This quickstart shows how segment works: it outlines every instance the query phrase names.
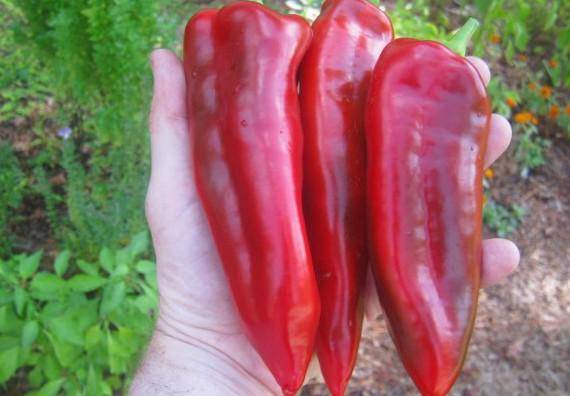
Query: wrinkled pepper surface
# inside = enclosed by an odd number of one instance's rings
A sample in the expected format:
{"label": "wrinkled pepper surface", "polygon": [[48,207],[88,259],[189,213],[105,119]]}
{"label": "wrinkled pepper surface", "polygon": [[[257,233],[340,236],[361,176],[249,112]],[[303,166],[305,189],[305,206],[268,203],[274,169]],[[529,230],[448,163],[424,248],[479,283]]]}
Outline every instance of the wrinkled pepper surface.
{"label": "wrinkled pepper surface", "polygon": [[[482,172],[490,119],[490,106],[483,81],[474,66],[467,60],[440,43],[397,38],[385,48],[375,68],[371,84],[366,120],[368,182],[369,234],[373,268],[380,300],[388,320],[390,331],[405,367],[423,395],[445,395],[456,380],[464,360],[475,317],[480,280],[482,225]],[[455,38],[454,46],[465,47],[461,41],[474,26],[470,25]]]}
{"label": "wrinkled pepper surface", "polygon": [[387,15],[365,0],[327,0],[312,27],[314,36],[300,70],[301,108],[304,132],[304,181],[303,202],[308,234],[322,303],[320,323],[316,343],[316,349],[324,379],[333,395],[342,395],[350,378],[357,354],[361,332],[363,313],[362,291],[367,273],[366,215],[365,206],[366,153],[364,131],[364,110],[372,71],[381,51],[393,37],[392,27]]}
{"label": "wrinkled pepper surface", "polygon": [[192,137],[196,183],[233,297],[247,336],[286,394],[292,394],[301,386],[313,349],[320,308],[318,293],[309,250],[302,210],[302,135],[296,76],[298,67],[311,39],[310,27],[301,17],[283,16],[257,3],[238,2],[217,10],[204,10],[192,16],[185,29],[184,64],[187,81],[189,124]]}

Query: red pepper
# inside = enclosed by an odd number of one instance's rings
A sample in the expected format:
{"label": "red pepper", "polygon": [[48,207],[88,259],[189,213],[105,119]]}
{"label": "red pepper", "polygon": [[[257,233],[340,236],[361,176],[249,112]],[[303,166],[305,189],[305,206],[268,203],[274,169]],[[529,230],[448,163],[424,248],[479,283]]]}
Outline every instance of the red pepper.
{"label": "red pepper", "polygon": [[[366,132],[368,152],[368,198],[371,257],[381,303],[389,322],[389,327],[403,363],[423,395],[445,395],[456,380],[464,360],[475,317],[480,282],[482,211],[482,172],[490,119],[490,107],[484,84],[476,69],[470,62],[439,43],[398,38],[385,48],[375,68],[371,84],[366,120]],[[453,43],[464,50],[465,42],[473,28],[471,21]]]}
{"label": "red pepper", "polygon": [[304,211],[322,305],[320,322],[316,343],[316,350],[325,381],[334,395],[342,395],[351,376],[359,345],[363,314],[362,290],[367,272],[366,217],[365,210],[365,168],[364,108],[372,70],[383,48],[393,37],[392,27],[387,15],[365,0],[327,0],[312,27],[314,35],[312,43],[302,63],[300,75],[301,107],[305,137],[304,146]]}
{"label": "red pepper", "polygon": [[194,162],[197,188],[239,313],[247,336],[286,394],[292,394],[301,386],[313,349],[320,308],[318,293],[309,251],[302,211],[302,135],[296,77],[298,66],[310,42],[311,32],[307,23],[298,16],[283,16],[257,3],[237,2],[221,9],[201,11],[190,19],[185,31],[184,62],[187,79],[189,124],[193,139]]}

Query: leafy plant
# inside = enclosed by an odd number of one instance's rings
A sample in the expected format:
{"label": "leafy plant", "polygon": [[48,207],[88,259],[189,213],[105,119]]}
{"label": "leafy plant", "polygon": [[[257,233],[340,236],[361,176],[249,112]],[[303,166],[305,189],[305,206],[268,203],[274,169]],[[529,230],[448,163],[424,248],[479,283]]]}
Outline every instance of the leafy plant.
{"label": "leafy plant", "polygon": [[[16,43],[34,57],[33,61],[43,67],[43,76],[47,77],[49,91],[55,92],[59,110],[57,120],[61,130],[69,131],[58,144],[53,145],[55,130],[49,139],[42,135],[37,136],[36,146],[51,145],[52,155],[46,156],[40,151],[33,166],[35,183],[32,190],[43,197],[54,234],[68,247],[84,257],[93,257],[100,246],[115,246],[130,235],[145,228],[143,204],[144,192],[148,178],[148,137],[146,121],[151,89],[148,56],[155,43],[172,41],[174,33],[173,23],[165,23],[158,28],[158,3],[153,0],[131,0],[116,2],[105,0],[84,0],[74,1],[48,0],[40,2],[29,0],[17,1],[3,0],[10,17],[9,32],[14,42],[10,42],[9,52],[18,52]],[[67,182],[63,188],[51,188],[49,180],[55,175],[51,172],[64,172]],[[165,40],[159,37],[160,33],[169,34]]]}
{"label": "leafy plant", "polygon": [[421,39],[427,39],[441,41],[448,37],[446,30],[448,23],[445,12],[433,12],[433,7],[437,7],[437,2],[425,0],[415,0],[411,1],[397,0],[392,7],[387,9],[389,15],[392,21],[396,37],[411,37]]}
{"label": "leafy plant", "polygon": [[155,264],[139,257],[148,248],[148,237],[145,232],[135,236],[127,247],[114,251],[103,247],[97,261],[90,262],[74,258],[69,250],[62,251],[48,267],[41,267],[42,251],[29,255],[18,255],[0,263],[0,373],[0,384],[5,384],[17,375],[25,376],[28,384],[27,395],[54,395],[62,393],[69,395],[113,395],[122,389],[126,376],[132,369],[138,355],[146,343],[153,325],[153,315],[157,305]]}
{"label": "leafy plant", "polygon": [[521,174],[524,177],[528,177],[529,171],[545,163],[544,153],[544,149],[550,146],[550,141],[538,135],[536,126],[532,125],[523,125],[514,129],[521,131],[522,130],[518,137],[518,143],[516,149],[516,157],[519,161],[522,167]]}
{"label": "leafy plant", "polygon": [[500,237],[504,237],[514,232],[521,223],[525,213],[525,208],[515,204],[509,207],[506,207],[494,201],[491,200],[486,203],[483,209],[483,219],[485,224],[495,233]]}
{"label": "leafy plant", "polygon": [[19,162],[13,153],[10,146],[4,144],[0,144],[0,257],[10,253],[11,249],[11,234],[9,231],[10,220],[12,211],[20,206],[23,198],[23,190],[26,184],[24,175],[19,166]]}
{"label": "leafy plant", "polygon": [[29,53],[26,48],[17,45],[17,40],[14,31],[6,28],[18,20],[14,16],[14,7],[10,7],[10,3],[0,2],[0,27],[2,31],[0,38],[0,75],[0,122],[29,116],[44,106],[47,92],[48,78],[43,72],[38,62],[30,58]]}

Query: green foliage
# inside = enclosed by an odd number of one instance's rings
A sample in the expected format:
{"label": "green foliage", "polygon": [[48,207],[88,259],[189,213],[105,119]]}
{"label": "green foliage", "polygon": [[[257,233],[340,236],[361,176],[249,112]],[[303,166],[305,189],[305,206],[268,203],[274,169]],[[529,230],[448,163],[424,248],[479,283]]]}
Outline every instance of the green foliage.
{"label": "green foliage", "polygon": [[[553,51],[562,59],[567,59],[570,52],[570,29],[567,23],[570,13],[570,3],[564,0],[537,0],[530,2],[523,0],[477,0],[475,4],[479,17],[483,22],[475,43],[475,50],[476,54],[483,56],[489,53],[489,38],[495,34],[500,41],[502,52],[509,61],[513,60],[516,52],[531,53],[541,56],[553,56]],[[567,87],[570,83],[570,65],[563,65],[564,70],[561,79]]]}
{"label": "green foliage", "polygon": [[398,0],[393,7],[387,10],[392,21],[396,37],[409,37],[428,40],[442,41],[448,37],[446,30],[448,25],[448,21],[445,13],[436,11],[440,2],[436,2],[428,0],[414,0],[412,1]]}
{"label": "green foliage", "polygon": [[500,237],[504,237],[514,232],[520,224],[525,214],[525,209],[522,207],[516,204],[509,207],[506,207],[494,201],[490,200],[483,208],[483,219],[485,224],[495,233]]}
{"label": "green foliage", "polygon": [[23,190],[26,185],[26,181],[18,163],[17,159],[13,153],[10,146],[4,144],[0,144],[0,256],[9,254],[11,250],[11,233],[9,230],[10,221],[13,211],[20,206],[23,198]]}
{"label": "green foliage", "polygon": [[540,132],[547,130],[538,127],[543,124],[556,123],[570,138],[570,117],[565,108],[567,104],[567,94],[565,90],[570,84],[570,29],[567,22],[570,17],[570,3],[562,0],[540,0],[529,2],[522,0],[479,0],[474,2],[475,8],[470,8],[471,1],[464,1],[466,12],[474,13],[483,23],[474,41],[474,53],[491,61],[492,65],[506,63],[509,69],[509,80],[494,78],[489,86],[489,93],[493,100],[494,110],[508,117],[512,116],[516,157],[521,166],[521,174],[526,177],[530,170],[544,164],[544,151],[549,145],[549,140]]}
{"label": "green foliage", "polygon": [[154,264],[139,257],[148,248],[148,235],[144,233],[135,236],[129,246],[115,251],[105,248],[100,251],[99,259],[92,262],[74,258],[68,249],[60,253],[49,268],[41,267],[42,251],[29,255],[18,255],[0,263],[0,376],[1,385],[18,375],[26,376],[28,387],[26,395],[79,395],[112,395],[122,390],[125,378],[133,368],[139,354],[146,343],[153,325],[153,314],[157,306],[156,277]]}
{"label": "green foliage", "polygon": [[73,1],[47,0],[39,2],[32,0],[21,0],[16,3],[24,18],[15,28],[21,40],[28,43],[47,67],[53,78],[53,88],[64,98],[72,98],[77,104],[89,110],[89,117],[85,117],[85,129],[97,135],[101,143],[121,144],[128,141],[140,128],[143,114],[142,110],[149,92],[148,54],[157,39],[157,27],[156,23],[157,3],[151,0],[110,1],[106,0],[79,0]]}
{"label": "green foliage", "polygon": [[[46,95],[46,89],[48,77],[39,66],[38,62],[31,61],[26,47],[16,45],[17,41],[13,30],[3,28],[1,31],[0,38],[0,89],[0,123],[17,118],[28,117],[41,107]],[[10,7],[9,3],[0,2],[0,27],[7,27],[15,22],[13,7]]]}
{"label": "green foliage", "polygon": [[[55,92],[59,105],[58,124],[71,127],[71,137],[64,143],[53,144],[43,136],[38,136],[38,144],[50,144],[51,155],[47,156],[40,152],[33,162],[34,184],[33,191],[43,197],[53,233],[68,247],[86,257],[94,257],[99,246],[116,246],[118,242],[145,228],[143,204],[144,191],[148,177],[148,136],[146,122],[151,90],[151,80],[148,56],[155,43],[172,41],[175,22],[164,23],[159,27],[158,3],[153,0],[129,0],[120,2],[105,0],[82,0],[74,1],[48,0],[40,2],[32,0],[6,1],[11,20],[9,33],[20,41],[20,48],[26,48],[44,68],[44,75],[48,77],[50,91]],[[65,174],[68,180],[63,189],[52,186],[49,180],[56,172]],[[168,39],[161,38],[159,34],[168,34]]]}
{"label": "green foliage", "polygon": [[550,141],[539,136],[536,126],[529,124],[525,125],[516,127],[515,131],[519,132],[518,139],[518,143],[516,149],[516,157],[519,161],[521,165],[521,175],[524,177],[528,177],[529,171],[545,163],[544,153],[544,149],[550,146]]}

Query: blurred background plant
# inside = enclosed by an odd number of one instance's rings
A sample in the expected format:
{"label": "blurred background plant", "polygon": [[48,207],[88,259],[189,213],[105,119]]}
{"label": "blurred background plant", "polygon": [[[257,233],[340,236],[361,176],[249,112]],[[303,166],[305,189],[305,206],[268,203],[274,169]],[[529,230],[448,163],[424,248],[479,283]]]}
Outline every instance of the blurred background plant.
{"label": "blurred background plant", "polygon": [[[68,394],[112,394],[122,389],[151,328],[156,299],[153,258],[146,234],[143,205],[149,169],[146,119],[151,93],[151,77],[147,57],[152,48],[163,46],[180,52],[181,32],[186,19],[200,7],[218,6],[222,1],[147,0],[0,0],[0,235],[0,389],[11,394],[47,395]],[[483,217],[490,232],[511,236],[533,211],[508,190],[513,186],[528,186],[549,160],[550,150],[567,145],[570,138],[570,105],[568,98],[570,79],[570,3],[563,0],[454,0],[402,0],[375,2],[392,17],[397,35],[442,40],[472,15],[483,23],[473,41],[471,52],[489,61],[494,75],[488,88],[496,111],[511,119],[515,139],[507,159],[485,174],[486,204]],[[318,14],[321,0],[266,0],[265,4],[285,12],[297,13],[313,20]]]}

